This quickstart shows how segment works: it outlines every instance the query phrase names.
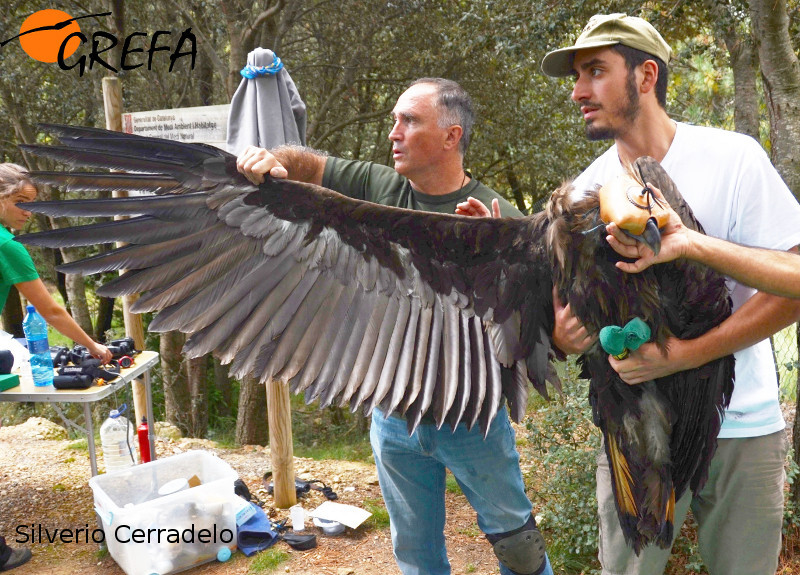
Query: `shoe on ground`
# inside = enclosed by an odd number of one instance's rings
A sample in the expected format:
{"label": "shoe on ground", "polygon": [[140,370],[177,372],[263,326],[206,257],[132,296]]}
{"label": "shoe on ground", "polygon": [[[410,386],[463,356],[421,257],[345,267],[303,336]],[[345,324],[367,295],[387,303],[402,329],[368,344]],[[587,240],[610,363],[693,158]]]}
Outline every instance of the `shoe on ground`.
{"label": "shoe on ground", "polygon": [[0,571],[8,571],[22,565],[31,559],[32,555],[31,551],[27,548],[12,549],[11,554],[7,561],[0,567]]}

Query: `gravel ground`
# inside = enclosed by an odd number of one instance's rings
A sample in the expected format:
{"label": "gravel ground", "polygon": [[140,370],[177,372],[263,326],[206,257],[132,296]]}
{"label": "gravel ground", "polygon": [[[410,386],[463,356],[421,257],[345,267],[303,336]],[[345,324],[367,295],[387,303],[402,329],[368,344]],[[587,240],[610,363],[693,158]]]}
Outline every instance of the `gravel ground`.
{"label": "gravel ground", "polygon": [[[38,529],[94,529],[93,496],[89,485],[90,469],[87,449],[69,448],[73,442],[59,438],[63,428],[34,416],[24,424],[0,428],[0,531],[12,546],[20,546],[15,540]],[[301,575],[382,575],[398,573],[392,554],[388,527],[375,528],[365,524],[334,537],[325,536],[308,521],[308,531],[317,534],[318,547],[309,551],[295,551],[282,541],[276,545],[289,555],[289,560],[278,568],[279,572]],[[94,543],[42,543],[24,543],[33,550],[33,560],[14,571],[15,575],[54,574],[122,575],[123,571],[111,557],[98,555],[99,546]],[[463,496],[448,494],[448,548],[454,573],[494,574],[499,572],[491,549],[476,526],[474,513]],[[365,501],[382,506],[374,465],[342,461],[318,461],[295,458],[295,474],[306,479],[319,479],[330,485],[339,496],[338,502],[364,507]],[[288,517],[288,510],[276,510],[260,479],[269,466],[269,449],[256,446],[222,450],[209,440],[165,440],[158,438],[157,455],[162,458],[191,449],[207,449],[228,462],[245,482],[253,495],[265,503],[266,510],[276,520]],[[187,574],[251,574],[256,556],[249,558],[238,552],[226,563],[213,562],[190,569]],[[300,501],[308,511],[326,501],[320,492],[313,491]]]}

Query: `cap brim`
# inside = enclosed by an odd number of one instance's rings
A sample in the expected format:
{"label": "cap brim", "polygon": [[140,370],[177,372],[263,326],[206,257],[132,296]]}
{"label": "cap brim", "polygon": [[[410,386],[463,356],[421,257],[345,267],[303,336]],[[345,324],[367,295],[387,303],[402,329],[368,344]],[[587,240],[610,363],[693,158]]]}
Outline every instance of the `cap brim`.
{"label": "cap brim", "polygon": [[619,44],[618,40],[598,40],[560,49],[550,52],[543,58],[541,66],[542,71],[547,75],[553,77],[563,77],[572,75],[573,71],[573,56],[577,51]]}

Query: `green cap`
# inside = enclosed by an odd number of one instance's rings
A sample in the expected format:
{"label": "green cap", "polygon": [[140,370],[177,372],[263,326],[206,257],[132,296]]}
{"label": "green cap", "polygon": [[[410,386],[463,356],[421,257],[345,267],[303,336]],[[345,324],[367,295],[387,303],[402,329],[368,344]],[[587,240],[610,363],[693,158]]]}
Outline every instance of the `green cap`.
{"label": "green cap", "polygon": [[672,50],[655,28],[645,20],[620,13],[606,15],[596,15],[591,18],[573,46],[568,47],[549,52],[542,61],[542,70],[546,75],[555,77],[570,76],[573,72],[573,61],[575,52],[579,50],[590,49],[620,44],[643,51],[668,63],[672,56]]}

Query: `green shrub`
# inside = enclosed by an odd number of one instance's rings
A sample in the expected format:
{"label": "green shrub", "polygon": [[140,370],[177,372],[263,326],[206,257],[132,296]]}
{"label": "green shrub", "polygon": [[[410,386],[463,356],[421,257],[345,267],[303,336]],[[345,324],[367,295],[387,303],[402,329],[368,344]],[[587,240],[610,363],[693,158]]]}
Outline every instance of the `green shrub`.
{"label": "green shrub", "polygon": [[579,370],[573,361],[565,365],[561,375],[564,395],[555,397],[551,402],[545,403],[529,416],[527,424],[527,441],[520,443],[521,455],[532,463],[531,484],[536,486],[532,498],[535,513],[541,528],[546,534],[549,556],[552,563],[561,570],[590,572],[597,567],[598,530],[595,485],[596,457],[601,444],[599,430],[593,425],[588,400],[588,381],[578,378]]}

